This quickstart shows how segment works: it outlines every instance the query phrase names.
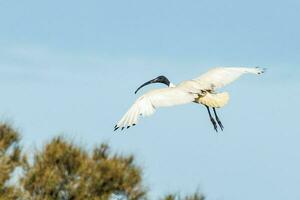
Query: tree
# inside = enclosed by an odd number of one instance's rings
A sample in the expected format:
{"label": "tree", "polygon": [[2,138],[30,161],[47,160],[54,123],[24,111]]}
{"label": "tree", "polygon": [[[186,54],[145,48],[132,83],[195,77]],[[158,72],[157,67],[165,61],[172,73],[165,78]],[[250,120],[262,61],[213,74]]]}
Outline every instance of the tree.
{"label": "tree", "polygon": [[116,192],[122,192],[130,199],[134,200],[141,199],[145,196],[146,192],[141,183],[142,179],[141,174],[141,169],[134,164],[133,156],[126,156],[110,155],[108,145],[104,144],[94,150],[91,156],[82,149],[60,137],[54,139],[49,143],[45,147],[42,151],[36,153],[33,164],[26,169],[21,184],[31,197],[38,200],[63,199],[73,200],[82,199],[89,199],[100,200],[109,199],[111,195]]}
{"label": "tree", "polygon": [[[107,144],[102,144],[94,148],[92,152],[88,152],[79,146],[62,137],[57,137],[46,143],[42,149],[35,152],[32,161],[28,163],[26,157],[22,155],[19,144],[20,136],[11,126],[1,123],[0,128],[0,200],[60,200],[107,200],[111,199],[113,195],[121,196],[125,199],[134,200],[146,199],[147,190],[142,181],[142,169],[136,165],[135,160],[133,155],[124,156],[124,155],[113,154]],[[197,193],[194,195],[181,198],[177,195],[167,195],[163,200],[205,200],[202,196]],[[18,166],[23,170],[22,175],[14,185],[8,184],[13,176],[13,173]]]}
{"label": "tree", "polygon": [[25,161],[26,163],[26,158],[21,156],[21,149],[19,144],[20,138],[19,133],[10,126],[6,124],[2,123],[0,125],[0,199],[16,199],[20,192],[16,187],[9,185],[9,181],[11,180],[11,177],[16,168],[21,166]]}

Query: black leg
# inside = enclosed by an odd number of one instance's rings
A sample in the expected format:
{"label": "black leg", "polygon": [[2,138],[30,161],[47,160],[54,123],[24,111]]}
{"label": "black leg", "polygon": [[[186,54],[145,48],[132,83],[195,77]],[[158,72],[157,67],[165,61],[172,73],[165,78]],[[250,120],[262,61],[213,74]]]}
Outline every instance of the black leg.
{"label": "black leg", "polygon": [[216,112],[215,108],[213,108],[214,114],[215,114],[215,118],[221,129],[223,132],[224,127],[221,122]]}
{"label": "black leg", "polygon": [[210,110],[208,106],[205,107],[207,108],[209,115],[210,119],[213,125],[216,132],[218,132],[217,125],[216,121],[214,119],[211,115],[211,114]]}

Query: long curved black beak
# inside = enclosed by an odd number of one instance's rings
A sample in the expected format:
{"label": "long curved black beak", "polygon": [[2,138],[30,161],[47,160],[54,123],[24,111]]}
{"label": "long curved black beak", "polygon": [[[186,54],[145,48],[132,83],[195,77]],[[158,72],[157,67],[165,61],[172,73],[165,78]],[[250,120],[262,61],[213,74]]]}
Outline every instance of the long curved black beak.
{"label": "long curved black beak", "polygon": [[157,83],[157,81],[158,83],[157,78],[154,79],[149,81],[141,85],[135,92],[135,94],[142,88],[147,85],[154,83]]}

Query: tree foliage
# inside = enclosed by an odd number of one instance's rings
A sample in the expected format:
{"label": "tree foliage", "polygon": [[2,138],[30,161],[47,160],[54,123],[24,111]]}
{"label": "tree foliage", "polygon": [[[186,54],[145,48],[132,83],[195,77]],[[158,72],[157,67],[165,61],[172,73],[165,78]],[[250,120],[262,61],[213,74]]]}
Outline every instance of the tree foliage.
{"label": "tree foliage", "polygon": [[[19,144],[20,138],[19,134],[10,126],[6,124],[0,124],[0,200],[4,199],[27,200],[108,200],[114,195],[122,194],[125,199],[135,200],[146,199],[147,190],[142,182],[142,169],[136,165],[133,155],[126,156],[111,153],[109,146],[106,144],[102,144],[94,148],[92,152],[87,152],[84,148],[74,144],[65,138],[61,137],[57,137],[46,143],[42,149],[35,152],[32,159],[28,163],[26,156],[22,155],[21,148]],[[176,195],[167,195],[163,200],[205,200],[202,196],[197,193],[194,195],[181,198]],[[23,173],[15,184],[9,184],[17,167],[21,168]]]}
{"label": "tree foliage", "polygon": [[23,162],[25,162],[26,158],[21,156],[21,149],[19,144],[20,138],[20,137],[17,131],[16,131],[8,125],[1,122],[0,127],[0,199],[15,199],[17,196],[19,191],[14,187],[10,185],[9,184],[9,180],[10,181],[12,177],[11,177],[16,168],[22,165]]}
{"label": "tree foliage", "polygon": [[91,156],[81,148],[76,146],[62,138],[59,137],[54,139],[49,143],[45,145],[45,148],[41,151],[36,153],[33,164],[25,172],[22,180],[22,184],[25,190],[29,192],[30,196],[38,200],[63,199],[90,199],[101,200],[109,199],[111,195],[116,192],[122,192],[130,199],[136,200],[145,197],[145,190],[142,185],[141,170],[134,164],[134,160],[132,156],[126,156],[110,155],[108,146],[104,144],[94,149]]}

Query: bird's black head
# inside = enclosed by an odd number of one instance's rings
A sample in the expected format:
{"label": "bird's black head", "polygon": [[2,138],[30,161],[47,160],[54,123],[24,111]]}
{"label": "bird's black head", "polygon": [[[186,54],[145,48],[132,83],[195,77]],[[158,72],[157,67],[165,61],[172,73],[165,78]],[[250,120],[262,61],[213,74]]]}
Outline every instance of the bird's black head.
{"label": "bird's black head", "polygon": [[143,87],[150,84],[155,83],[162,83],[168,86],[170,86],[170,81],[164,76],[158,76],[158,77],[147,82],[141,85],[135,92],[135,94]]}

